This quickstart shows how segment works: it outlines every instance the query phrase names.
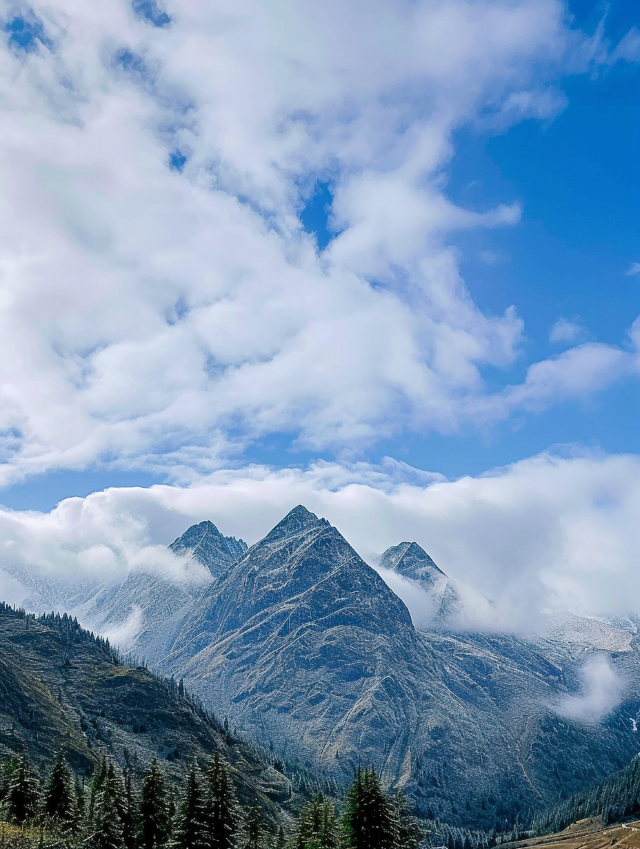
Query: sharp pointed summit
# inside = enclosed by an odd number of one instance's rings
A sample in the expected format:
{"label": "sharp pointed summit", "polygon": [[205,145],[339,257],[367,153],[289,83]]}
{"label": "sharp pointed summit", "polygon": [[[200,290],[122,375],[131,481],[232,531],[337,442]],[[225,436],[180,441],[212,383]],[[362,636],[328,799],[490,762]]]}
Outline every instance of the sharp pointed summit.
{"label": "sharp pointed summit", "polygon": [[206,520],[187,529],[184,534],[173,542],[169,547],[174,554],[181,555],[190,555],[207,568],[215,578],[234,561],[243,555],[247,550],[247,545],[243,540],[239,540],[234,537],[224,537],[213,522]]}
{"label": "sharp pointed summit", "polygon": [[359,758],[378,759],[377,742],[365,729],[371,721],[390,741],[387,755],[395,765],[402,765],[407,757],[408,730],[416,725],[410,690],[415,667],[419,666],[419,641],[406,607],[372,568],[366,564],[336,529],[301,506],[291,511],[265,538],[256,544],[200,596],[176,637],[173,650],[159,666],[164,672],[184,674],[207,705],[223,716],[232,712],[238,725],[248,730],[260,728],[265,739],[277,741],[280,749],[303,762],[317,755],[321,739],[322,761],[348,774]]}
{"label": "sharp pointed summit", "polygon": [[262,542],[271,542],[300,533],[325,527],[329,527],[329,523],[324,519],[319,518],[302,505],[298,505],[289,512],[269,533]]}
{"label": "sharp pointed summit", "polygon": [[395,571],[407,578],[419,581],[430,588],[447,578],[446,574],[439,568],[428,554],[416,542],[403,542],[398,545],[389,548],[381,555],[379,563],[381,567]]}

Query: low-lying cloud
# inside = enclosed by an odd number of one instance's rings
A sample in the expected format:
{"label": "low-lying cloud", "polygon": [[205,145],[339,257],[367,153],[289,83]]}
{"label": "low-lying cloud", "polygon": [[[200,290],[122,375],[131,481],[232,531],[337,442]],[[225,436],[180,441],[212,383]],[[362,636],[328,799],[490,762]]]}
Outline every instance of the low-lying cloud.
{"label": "low-lying cloud", "polygon": [[579,694],[567,696],[558,703],[555,708],[559,714],[568,718],[588,722],[599,722],[609,714],[621,703],[624,692],[624,682],[605,655],[599,654],[588,657],[580,671],[581,686]]}
{"label": "low-lying cloud", "polygon": [[[640,574],[637,568],[637,552],[640,548],[640,458],[630,455],[561,457],[544,454],[482,476],[451,481],[391,462],[379,467],[365,465],[316,464],[306,469],[273,470],[262,466],[213,474],[207,481],[188,487],[113,488],[82,498],[66,499],[49,513],[0,511],[0,567],[19,567],[40,578],[64,576],[73,579],[122,580],[132,568],[159,569],[184,579],[184,560],[174,558],[165,548],[191,524],[210,518],[222,532],[256,543],[298,502],[331,521],[369,563],[389,546],[414,539],[430,554],[443,571],[493,603],[491,618],[516,630],[539,629],[543,613],[562,609],[620,615],[640,611]],[[12,580],[0,573],[0,596],[7,596]]]}

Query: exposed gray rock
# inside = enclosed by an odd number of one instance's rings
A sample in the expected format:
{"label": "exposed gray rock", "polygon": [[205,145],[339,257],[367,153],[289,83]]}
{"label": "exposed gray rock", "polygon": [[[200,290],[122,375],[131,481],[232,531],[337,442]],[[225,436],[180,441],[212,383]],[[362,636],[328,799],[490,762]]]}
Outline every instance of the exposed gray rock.
{"label": "exposed gray rock", "polygon": [[212,522],[205,521],[191,527],[168,547],[178,556],[187,557],[206,568],[207,572],[197,571],[186,579],[180,576],[173,577],[142,571],[133,571],[108,601],[88,612],[84,618],[93,628],[134,653],[151,660],[159,659],[167,653],[183,620],[189,613],[194,603],[211,580],[224,572],[235,559],[248,549],[244,541],[222,535]]}
{"label": "exposed gray rock", "polygon": [[216,577],[233,562],[243,555],[248,547],[244,540],[223,536],[212,521],[204,521],[196,525],[191,526],[184,534],[173,542],[169,547],[176,555],[190,555],[200,563],[208,568],[213,576]]}
{"label": "exposed gray rock", "polygon": [[397,573],[406,579],[416,582],[431,602],[433,613],[430,623],[432,627],[445,627],[461,616],[463,606],[459,591],[449,577],[439,568],[428,554],[416,542],[403,542],[386,550],[379,558],[379,566]]}
{"label": "exposed gray rock", "polygon": [[439,568],[428,554],[416,542],[403,542],[386,550],[380,557],[379,562],[380,566],[397,572],[407,578],[418,581],[426,588],[433,588],[444,582],[448,581],[446,574]]}

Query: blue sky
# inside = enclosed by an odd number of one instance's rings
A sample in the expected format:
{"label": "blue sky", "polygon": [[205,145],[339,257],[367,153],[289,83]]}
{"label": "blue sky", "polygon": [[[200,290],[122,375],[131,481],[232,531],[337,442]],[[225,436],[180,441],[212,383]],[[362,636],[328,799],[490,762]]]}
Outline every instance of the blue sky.
{"label": "blue sky", "polygon": [[318,0],[132,0],[79,4],[72,0],[0,1],[0,596],[20,604],[29,593],[12,570],[48,577],[122,578],[131,568],[176,568],[165,546],[194,522],[211,519],[224,531],[254,543],[298,502],[334,523],[367,559],[404,540],[418,541],[444,570],[494,600],[491,627],[537,628],[539,613],[556,609],[624,614],[640,600],[640,428],[640,272],[640,221],[640,7],[629,0],[601,3],[558,0]]}
{"label": "blue sky", "polygon": [[[317,461],[381,465],[386,457],[451,478],[482,473],[542,453],[640,454],[640,356],[627,334],[640,313],[640,275],[627,273],[640,259],[640,38],[640,7],[635,2],[513,3],[513,37],[491,44],[486,25],[463,3],[450,21],[437,2],[414,4],[443,29],[440,66],[426,64],[420,49],[407,62],[384,28],[356,31],[360,2],[339,14],[341,37],[332,44],[329,22],[309,4],[279,7],[272,44],[262,45],[250,3],[215,67],[209,68],[218,23],[201,20],[191,4],[108,3],[102,16],[65,23],[65,1],[44,7],[33,4],[28,30],[5,13],[2,73],[18,83],[5,116],[14,129],[3,140],[2,168],[9,170],[3,269],[16,277],[16,299],[7,299],[4,399],[2,505],[17,510],[49,510],[64,497],[158,482],[190,484],[223,469],[307,467]],[[537,362],[563,374],[529,390],[526,374]],[[198,54],[182,65],[171,57],[199,32]],[[128,63],[103,60],[108,39],[129,57]],[[470,27],[468,52],[457,57],[456,28]],[[575,379],[556,358],[568,350],[576,353]],[[486,1],[482,14],[508,16],[505,5]],[[308,88],[295,79],[294,63],[307,64]],[[401,22],[412,4],[399,3],[387,13]]]}

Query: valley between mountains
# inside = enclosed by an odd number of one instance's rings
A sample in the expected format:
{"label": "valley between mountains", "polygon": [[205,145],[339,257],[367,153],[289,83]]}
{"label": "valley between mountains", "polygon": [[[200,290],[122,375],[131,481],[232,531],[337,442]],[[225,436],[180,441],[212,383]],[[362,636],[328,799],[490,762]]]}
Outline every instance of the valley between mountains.
{"label": "valley between mountains", "polygon": [[[450,579],[416,543],[401,542],[380,556],[379,571],[397,574],[421,590],[431,609],[429,621],[414,623],[406,606],[372,567],[365,563],[334,526],[299,505],[252,547],[222,534],[211,521],[194,525],[170,547],[188,566],[180,580],[161,571],[132,571],[123,583],[76,585],[38,581],[13,569],[12,580],[22,582],[27,610],[66,610],[97,633],[108,635],[124,652],[144,661],[153,672],[180,682],[241,738],[290,764],[312,771],[330,786],[346,787],[358,764],[373,765],[389,788],[402,788],[422,816],[463,827],[490,830],[556,804],[626,766],[638,750],[637,722],[640,717],[640,641],[634,620],[619,622],[563,616],[551,620],[546,638],[461,631],[460,612],[473,591]],[[604,656],[625,688],[610,713],[600,717],[565,708],[580,691],[580,671],[589,658]]]}

